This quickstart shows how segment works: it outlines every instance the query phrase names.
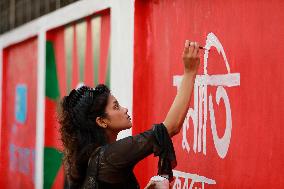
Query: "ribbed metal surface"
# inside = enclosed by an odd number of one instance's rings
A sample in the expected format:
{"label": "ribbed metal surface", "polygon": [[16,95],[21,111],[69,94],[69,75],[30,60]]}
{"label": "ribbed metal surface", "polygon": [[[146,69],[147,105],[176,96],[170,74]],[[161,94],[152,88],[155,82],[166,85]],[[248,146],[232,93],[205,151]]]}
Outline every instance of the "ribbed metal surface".
{"label": "ribbed metal surface", "polygon": [[0,0],[0,34],[2,34],[17,27],[26,23],[34,19],[58,9],[79,0]]}

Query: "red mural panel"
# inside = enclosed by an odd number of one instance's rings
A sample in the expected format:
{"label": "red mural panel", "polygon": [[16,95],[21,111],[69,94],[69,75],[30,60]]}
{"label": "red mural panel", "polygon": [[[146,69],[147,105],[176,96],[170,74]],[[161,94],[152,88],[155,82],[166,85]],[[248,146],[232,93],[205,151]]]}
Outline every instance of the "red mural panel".
{"label": "red mural panel", "polygon": [[[282,52],[284,48],[284,25],[280,23],[284,18],[284,3],[280,1],[209,1],[159,0],[147,1],[137,0],[135,5],[134,87],[133,132],[138,133],[150,128],[152,124],[164,121],[166,115],[176,94],[183,72],[183,66],[181,57],[185,39],[199,42],[204,47],[211,50],[200,50],[201,64],[196,80],[187,117],[179,134],[173,138],[178,164],[174,171],[175,179],[172,184],[174,188],[284,188],[284,165],[283,160],[284,150],[281,146],[284,142],[282,126],[284,109],[284,102],[283,98],[284,88],[283,64],[284,56]],[[136,167],[136,173],[142,187],[148,182],[149,178],[157,173],[157,160],[150,156]]]}
{"label": "red mural panel", "polygon": [[37,38],[33,38],[13,46],[9,47],[4,50],[3,73],[3,85],[2,110],[1,141],[1,188],[34,188],[35,148],[36,122],[37,71],[37,44]]}
{"label": "red mural panel", "polygon": [[59,130],[60,127],[57,118],[57,111],[60,101],[65,95],[69,94],[70,90],[77,87],[81,84],[85,84],[93,87],[99,83],[105,83],[109,85],[110,76],[109,72],[110,64],[109,60],[110,36],[110,10],[105,10],[101,12],[71,24],[54,29],[47,32],[46,39],[46,91],[45,124],[44,172],[44,188],[50,188],[54,189],[59,188],[63,188],[66,183],[64,180],[64,173],[62,161],[62,147]]}

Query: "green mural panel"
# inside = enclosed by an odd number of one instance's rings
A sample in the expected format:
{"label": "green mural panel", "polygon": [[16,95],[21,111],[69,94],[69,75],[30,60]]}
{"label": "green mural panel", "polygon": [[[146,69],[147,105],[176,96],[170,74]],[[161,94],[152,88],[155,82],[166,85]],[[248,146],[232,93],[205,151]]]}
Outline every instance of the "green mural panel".
{"label": "green mural panel", "polygon": [[51,188],[53,184],[60,167],[62,163],[62,160],[63,154],[54,148],[45,147],[44,150],[44,189],[49,189]]}
{"label": "green mural panel", "polygon": [[55,58],[55,54],[53,46],[53,43],[49,41],[47,41],[46,44],[46,96],[54,100],[57,100],[60,96],[58,82],[56,67]]}

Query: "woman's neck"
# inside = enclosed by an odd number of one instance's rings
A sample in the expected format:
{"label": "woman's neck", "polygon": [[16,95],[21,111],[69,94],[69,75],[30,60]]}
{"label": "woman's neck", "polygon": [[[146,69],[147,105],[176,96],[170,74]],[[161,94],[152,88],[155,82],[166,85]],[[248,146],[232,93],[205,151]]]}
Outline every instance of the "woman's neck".
{"label": "woman's neck", "polygon": [[119,132],[114,131],[106,129],[107,141],[107,143],[112,143],[116,141],[117,137],[117,136]]}

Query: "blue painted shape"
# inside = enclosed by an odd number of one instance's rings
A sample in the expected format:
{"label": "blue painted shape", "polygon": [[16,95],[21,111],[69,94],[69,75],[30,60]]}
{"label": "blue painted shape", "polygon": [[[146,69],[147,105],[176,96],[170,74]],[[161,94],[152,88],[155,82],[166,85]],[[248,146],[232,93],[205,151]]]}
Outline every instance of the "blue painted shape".
{"label": "blue painted shape", "polygon": [[9,147],[9,169],[13,171],[17,170],[16,169],[17,161],[16,150],[17,150],[15,145],[14,144],[10,144]]}
{"label": "blue painted shape", "polygon": [[26,148],[20,148],[18,149],[19,161],[19,172],[20,172],[28,176],[29,176],[30,170],[30,149]]}
{"label": "blue painted shape", "polygon": [[18,84],[16,87],[16,93],[15,98],[16,96],[15,105],[15,113],[16,119],[18,122],[23,124],[26,120],[27,114],[27,86],[24,84]]}
{"label": "blue painted shape", "polygon": [[13,124],[12,128],[12,132],[14,135],[17,131],[17,125],[15,124]]}

